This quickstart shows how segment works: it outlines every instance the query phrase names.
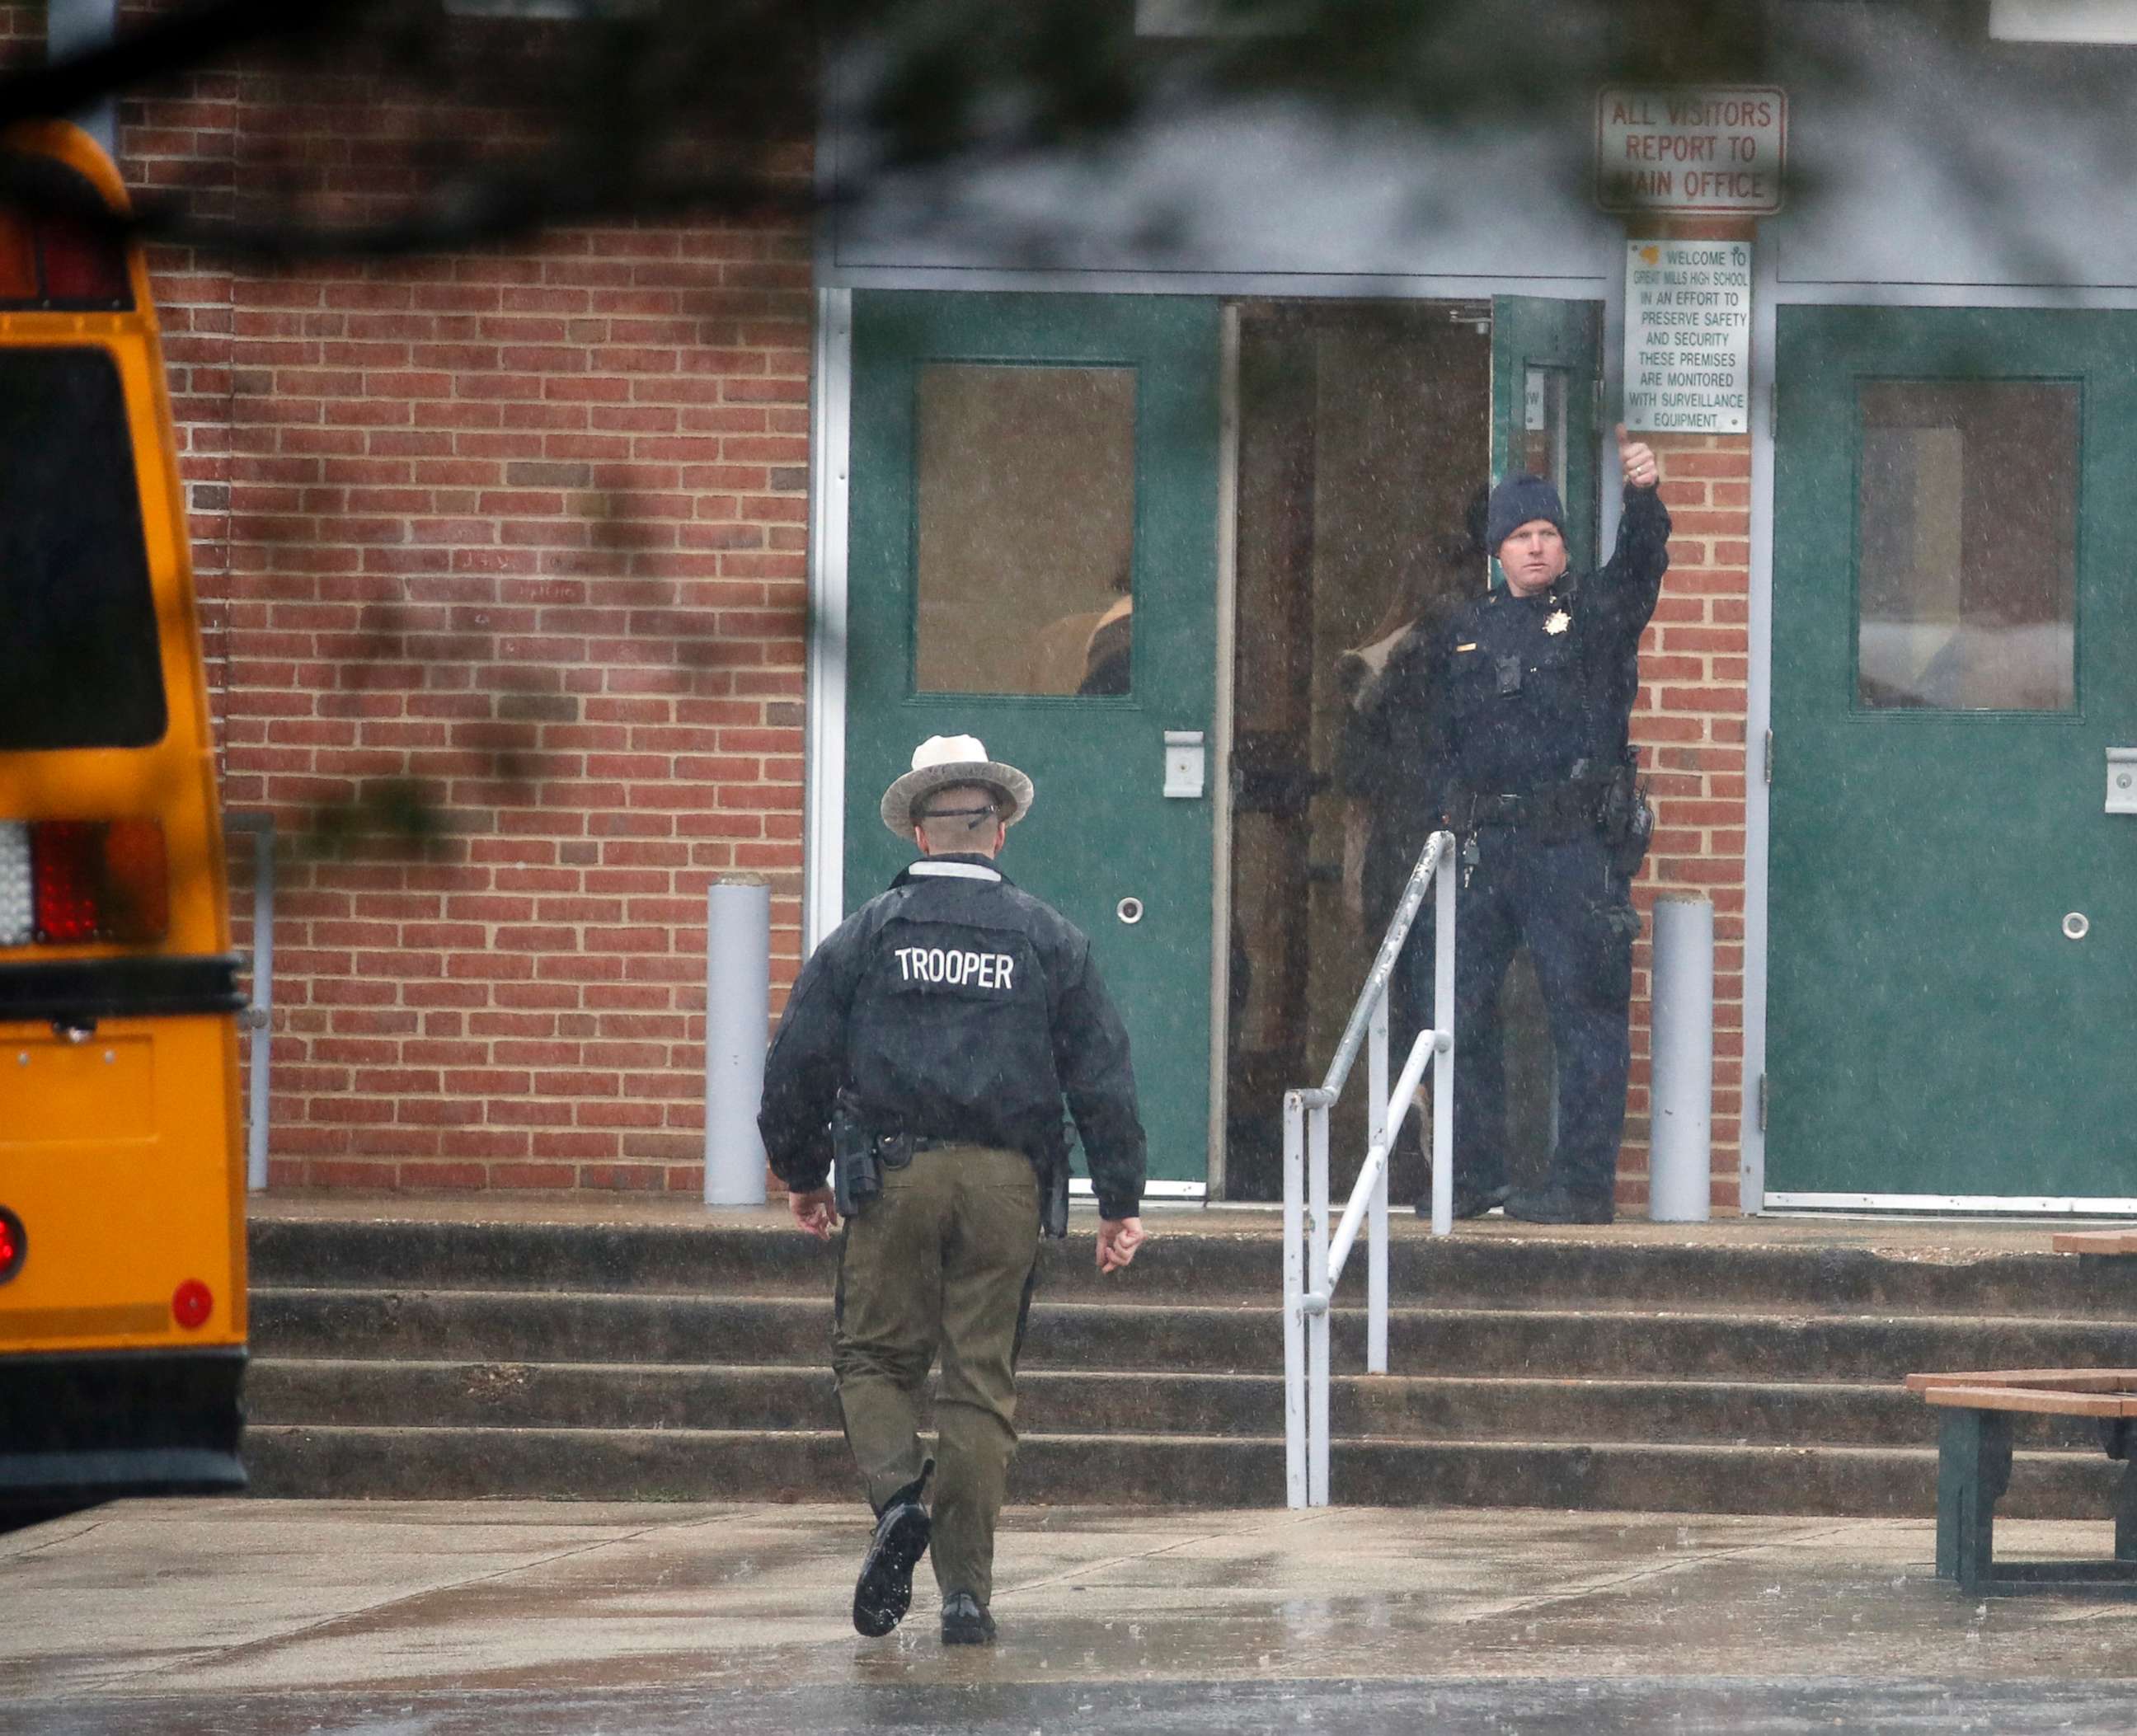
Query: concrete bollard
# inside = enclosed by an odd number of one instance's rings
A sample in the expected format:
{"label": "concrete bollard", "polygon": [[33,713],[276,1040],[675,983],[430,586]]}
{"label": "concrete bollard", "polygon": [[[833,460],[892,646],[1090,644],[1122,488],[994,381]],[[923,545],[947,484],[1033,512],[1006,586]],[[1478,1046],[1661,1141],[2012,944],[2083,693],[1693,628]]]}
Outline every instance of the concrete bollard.
{"label": "concrete bollard", "polygon": [[761,1205],[766,1202],[766,1155],[756,1120],[761,1100],[769,1023],[770,888],[754,877],[736,876],[715,883],[708,889],[704,1203],[708,1205]]}
{"label": "concrete bollard", "polygon": [[1713,1031],[1713,906],[1703,893],[1663,892],[1653,906],[1649,1217],[1658,1222],[1701,1222],[1710,1217]]}

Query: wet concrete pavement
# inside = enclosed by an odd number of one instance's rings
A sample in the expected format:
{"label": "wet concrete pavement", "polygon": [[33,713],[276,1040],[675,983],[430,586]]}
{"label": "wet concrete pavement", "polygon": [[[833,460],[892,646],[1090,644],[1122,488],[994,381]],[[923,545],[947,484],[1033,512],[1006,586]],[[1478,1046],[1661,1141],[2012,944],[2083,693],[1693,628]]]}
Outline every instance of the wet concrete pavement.
{"label": "wet concrete pavement", "polygon": [[[864,1516],[854,1506],[201,1501],[122,1505],[0,1538],[0,1732],[457,1734],[463,1732],[1109,1731],[1407,1729],[1546,1732],[1895,1730],[2130,1731],[2137,1719],[2137,1599],[2106,1591],[1971,1599],[1930,1577],[1933,1533],[1926,1523],[1420,1509],[1135,1513],[1014,1509],[1000,1541],[996,1649],[941,1649],[924,1565],[912,1618],[888,1640],[861,1641],[845,1619]],[[2007,1556],[2096,1558],[2110,1546],[2105,1524],[2005,1522],[1998,1544]]]}

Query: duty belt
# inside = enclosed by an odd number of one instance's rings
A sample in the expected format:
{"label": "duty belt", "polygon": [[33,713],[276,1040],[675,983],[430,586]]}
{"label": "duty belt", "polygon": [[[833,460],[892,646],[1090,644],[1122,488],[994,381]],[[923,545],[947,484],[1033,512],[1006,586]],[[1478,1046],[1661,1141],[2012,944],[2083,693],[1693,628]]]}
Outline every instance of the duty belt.
{"label": "duty belt", "polygon": [[1482,826],[1504,826],[1575,834],[1596,824],[1606,784],[1583,780],[1520,793],[1459,792],[1453,806],[1452,818],[1457,831],[1466,834]]}

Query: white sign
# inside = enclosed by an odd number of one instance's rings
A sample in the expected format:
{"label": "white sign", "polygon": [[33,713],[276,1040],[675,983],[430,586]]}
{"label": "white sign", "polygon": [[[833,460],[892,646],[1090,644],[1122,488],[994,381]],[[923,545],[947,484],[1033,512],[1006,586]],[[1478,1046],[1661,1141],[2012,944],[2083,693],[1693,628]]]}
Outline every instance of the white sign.
{"label": "white sign", "polygon": [[1728,434],[1748,432],[1751,301],[1751,247],[1745,242],[1633,240],[1628,244],[1625,307],[1624,419],[1630,430]]}
{"label": "white sign", "polygon": [[1662,211],[1769,214],[1782,204],[1786,135],[1786,93],[1774,87],[1685,87],[1644,90],[1605,88],[1597,100],[1596,197],[1604,210],[1616,212]]}

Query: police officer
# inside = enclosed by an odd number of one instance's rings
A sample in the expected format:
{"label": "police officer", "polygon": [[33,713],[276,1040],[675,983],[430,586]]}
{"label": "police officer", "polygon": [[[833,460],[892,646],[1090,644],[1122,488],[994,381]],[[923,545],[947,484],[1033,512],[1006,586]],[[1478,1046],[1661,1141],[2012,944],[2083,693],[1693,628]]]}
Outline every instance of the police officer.
{"label": "police officer", "polygon": [[[1502,479],[1490,497],[1486,544],[1497,554],[1507,583],[1458,610],[1439,639],[1428,800],[1462,839],[1456,962],[1455,1213],[1473,1218],[1502,1204],[1507,1216],[1537,1223],[1609,1223],[1629,1067],[1628,1011],[1632,944],[1640,926],[1628,892],[1645,843],[1648,816],[1633,785],[1628,725],[1638,688],[1638,641],[1658,600],[1672,522],[1659,499],[1655,455],[1617,429],[1625,499],[1616,549],[1606,566],[1585,578],[1570,574],[1562,502],[1550,482],[1524,474]],[[1511,1194],[1507,1183],[1504,1061],[1496,1009],[1500,984],[1516,946],[1526,940],[1537,975],[1557,1058],[1558,1131],[1550,1176],[1543,1188]]]}
{"label": "police officer", "polygon": [[[855,1628],[869,1636],[888,1633],[908,1609],[913,1568],[932,1542],[944,1644],[988,1643],[995,1636],[990,1607],[995,1529],[1016,1441],[1015,1366],[1034,1286],[1041,1226],[1066,1234],[1064,1095],[1085,1151],[1101,1214],[1096,1258],[1102,1273],[1128,1266],[1144,1237],[1138,1213],[1146,1160],[1126,1032],[1078,929],[1004,877],[993,860],[1034,798],[1030,779],[963,736],[929,739],[882,799],[884,823],[918,848],[921,858],[823,942],[800,973],[767,1058],[759,1127],[798,1224],[824,1240],[844,1217],[832,1359],[847,1437],[878,1519],[853,1601]],[[925,1459],[918,1434],[922,1387],[940,1348],[937,1460]],[[841,1187],[825,1185],[835,1159]]]}

